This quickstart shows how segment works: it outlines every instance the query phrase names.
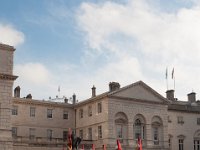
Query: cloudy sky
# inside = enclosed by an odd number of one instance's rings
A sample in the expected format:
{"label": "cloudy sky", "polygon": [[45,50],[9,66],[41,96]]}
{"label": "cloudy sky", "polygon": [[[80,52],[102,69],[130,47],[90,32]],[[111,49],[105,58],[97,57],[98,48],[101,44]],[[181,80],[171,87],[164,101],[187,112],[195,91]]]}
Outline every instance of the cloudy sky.
{"label": "cloudy sky", "polygon": [[174,89],[174,82],[172,78],[172,69],[174,68],[176,98],[183,100],[187,100],[187,94],[193,91],[197,93],[197,99],[200,99],[200,18],[200,3],[195,0],[172,0],[168,1],[158,0],[66,0],[39,0],[41,1],[25,0],[16,1],[10,0],[1,0],[0,11],[0,42],[7,44],[12,45],[16,48],[15,55],[14,74],[19,76],[14,86],[21,85],[22,97],[30,93],[32,94],[34,99],[47,99],[58,95],[58,86],[60,86],[60,96],[64,95],[69,98],[75,92],[78,100],[82,100],[91,97],[91,87],[95,85],[99,94],[108,90],[108,83],[112,81],[118,82],[123,86],[133,83],[139,80],[143,81],[164,96],[167,89],[166,74],[166,68],[168,68],[168,89]]}

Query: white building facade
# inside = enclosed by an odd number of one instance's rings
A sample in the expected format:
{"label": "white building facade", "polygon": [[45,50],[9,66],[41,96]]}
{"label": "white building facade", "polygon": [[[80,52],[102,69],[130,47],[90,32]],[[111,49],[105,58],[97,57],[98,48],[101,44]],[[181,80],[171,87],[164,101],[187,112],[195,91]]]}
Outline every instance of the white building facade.
{"label": "white building facade", "polygon": [[181,101],[174,98],[174,90],[168,90],[165,98],[143,82],[139,81],[121,88],[119,83],[115,82],[109,83],[109,91],[96,96],[96,87],[92,88],[91,98],[77,103],[75,95],[73,97],[73,102],[69,103],[66,98],[63,102],[56,102],[40,100],[34,100],[30,94],[25,98],[20,98],[20,87],[15,88],[13,97],[12,92],[13,81],[18,77],[12,75],[13,65],[13,56],[14,48],[0,43],[0,104],[1,108],[0,131],[0,149],[5,150],[56,150],[65,149],[68,129],[71,128],[75,134],[83,139],[81,144],[85,144],[85,149],[90,149],[93,143],[96,149],[103,149],[103,145],[109,150],[116,148],[116,139],[120,140],[123,150],[134,150],[137,146],[137,140],[139,136],[142,140],[143,150],[200,150],[200,103],[196,99],[195,93],[188,94],[188,101]]}

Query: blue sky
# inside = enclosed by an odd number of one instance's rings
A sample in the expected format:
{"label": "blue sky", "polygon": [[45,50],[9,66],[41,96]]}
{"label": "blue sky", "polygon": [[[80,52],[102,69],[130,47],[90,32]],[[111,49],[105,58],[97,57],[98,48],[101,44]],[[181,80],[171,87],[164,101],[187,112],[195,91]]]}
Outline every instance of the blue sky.
{"label": "blue sky", "polygon": [[22,98],[31,92],[34,99],[48,99],[49,96],[54,97],[58,94],[58,86],[61,87],[60,97],[64,95],[69,98],[75,92],[78,99],[82,100],[91,96],[91,88],[94,84],[97,89],[97,94],[108,90],[108,83],[112,81],[118,82],[123,86],[142,80],[164,96],[166,89],[166,82],[165,77],[166,67],[168,67],[168,85],[169,89],[173,89],[173,81],[171,78],[171,71],[175,67],[176,87],[176,97],[183,100],[187,99],[186,95],[193,91],[197,93],[197,99],[200,92],[200,88],[198,84],[200,81],[199,72],[200,60],[200,23],[199,19],[200,15],[200,6],[198,1],[194,0],[173,0],[169,1],[157,0],[81,0],[34,0],[21,0],[17,1],[9,0],[1,0],[0,11],[0,42],[12,45],[16,47],[14,73],[19,76],[14,86],[20,85],[22,92]]}

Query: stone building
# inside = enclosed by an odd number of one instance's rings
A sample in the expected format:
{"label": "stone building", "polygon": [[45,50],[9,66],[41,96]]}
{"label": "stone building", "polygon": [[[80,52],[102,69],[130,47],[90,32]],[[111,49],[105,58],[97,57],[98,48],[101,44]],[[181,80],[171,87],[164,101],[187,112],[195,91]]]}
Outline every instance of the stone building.
{"label": "stone building", "polygon": [[56,102],[32,99],[32,95],[28,94],[25,98],[20,98],[20,88],[19,86],[14,89],[14,96],[12,96],[12,86],[13,82],[17,77],[12,75],[13,63],[13,54],[14,48],[0,43],[0,104],[1,108],[0,117],[0,149],[11,150],[58,150],[62,149],[66,142],[68,128],[71,128],[75,134],[83,139],[82,144],[84,144],[86,149],[91,149],[91,145],[94,144],[96,149],[103,149],[104,144],[108,150],[112,150],[116,148],[116,139],[120,140],[123,150],[132,150],[136,148],[137,144],[137,138],[141,137],[143,146],[143,150],[200,150],[200,103],[196,98],[195,92],[188,94],[188,101],[181,101],[174,97],[174,91],[170,90],[166,92],[166,98],[161,95],[142,81],[139,81],[124,87],[120,87],[120,84],[116,82],[110,82],[108,86],[108,91],[99,95],[96,94],[96,87],[92,87],[91,97],[80,102],[76,102],[76,97],[74,94],[72,103],[63,98],[63,102]]}

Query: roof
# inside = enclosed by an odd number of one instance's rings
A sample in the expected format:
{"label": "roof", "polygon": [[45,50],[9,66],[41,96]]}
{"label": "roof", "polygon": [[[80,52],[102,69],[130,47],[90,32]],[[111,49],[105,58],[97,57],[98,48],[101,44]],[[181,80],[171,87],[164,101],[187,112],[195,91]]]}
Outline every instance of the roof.
{"label": "roof", "polygon": [[126,86],[118,89],[114,91],[109,91],[101,94],[94,97],[92,97],[83,101],[77,103],[76,106],[78,106],[89,103],[93,101],[94,101],[107,97],[111,97],[115,94],[126,90],[132,87],[140,85],[147,90],[152,94],[163,101],[163,103],[168,104],[166,103],[170,103],[170,101],[165,98],[161,95],[146,84],[142,81],[138,81],[138,82],[133,83]]}

